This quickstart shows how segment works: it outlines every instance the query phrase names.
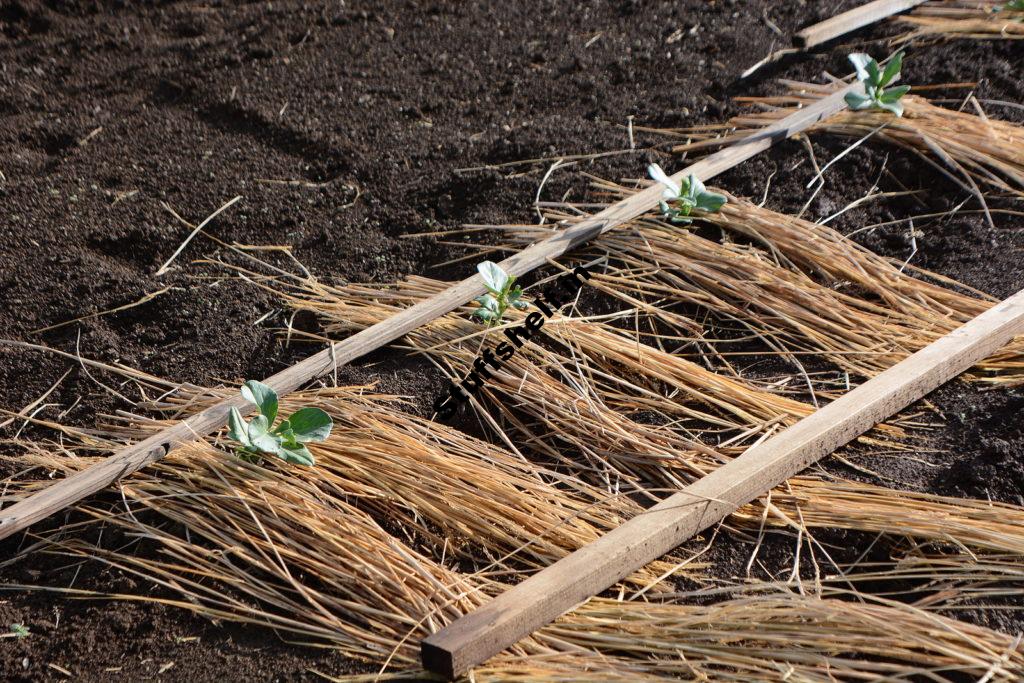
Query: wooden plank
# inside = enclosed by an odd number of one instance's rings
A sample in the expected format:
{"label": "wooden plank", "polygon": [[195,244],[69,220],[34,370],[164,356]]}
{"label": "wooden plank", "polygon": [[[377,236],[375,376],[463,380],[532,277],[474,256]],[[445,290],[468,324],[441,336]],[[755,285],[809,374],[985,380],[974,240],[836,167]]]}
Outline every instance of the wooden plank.
{"label": "wooden plank", "polygon": [[817,460],[860,435],[1002,347],[1016,335],[1024,332],[1024,289],[969,322],[805,418],[778,435],[748,449],[742,455],[593,542],[562,559],[425,639],[420,650],[425,668],[450,677],[458,676],[679,545],[692,535],[722,520],[736,509],[762,495]]}
{"label": "wooden plank", "polygon": [[[121,450],[104,460],[0,511],[0,540],[75,503],[165,455],[173,446],[206,436],[224,425],[231,406],[247,412],[252,408],[239,396],[220,402],[161,432]],[[486,291],[479,275],[474,275],[431,298],[402,311],[264,380],[281,395],[294,391],[302,385],[360,357],[451,311]],[[582,221],[522,250],[500,263],[507,272],[520,276],[656,206],[661,197],[662,187],[653,186],[621,201]],[[844,95],[859,84],[854,84],[785,118],[776,124],[696,162],[673,176],[678,182],[690,174],[707,179],[726,171],[758,153],[845,108]]]}
{"label": "wooden plank", "polygon": [[794,44],[798,47],[805,49],[811,48],[886,18],[913,8],[921,4],[927,0],[875,0],[806,28],[796,33],[794,37]]}

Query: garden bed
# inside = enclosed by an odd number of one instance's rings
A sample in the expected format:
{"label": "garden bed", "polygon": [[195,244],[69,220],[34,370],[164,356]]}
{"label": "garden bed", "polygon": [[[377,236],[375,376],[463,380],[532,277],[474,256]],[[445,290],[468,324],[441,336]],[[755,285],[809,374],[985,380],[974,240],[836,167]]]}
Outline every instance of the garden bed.
{"label": "garden bed", "polygon": [[[473,252],[433,238],[406,235],[476,223],[535,222],[532,202],[550,163],[497,166],[527,159],[614,152],[550,174],[543,198],[586,197],[577,169],[607,178],[638,177],[649,160],[676,169],[662,138],[637,134],[638,151],[630,151],[627,116],[642,126],[672,128],[721,122],[741,110],[729,97],[782,92],[774,77],[819,81],[823,70],[844,75],[849,45],[791,59],[738,83],[735,77],[784,42],[793,29],[857,3],[832,2],[792,8],[757,2],[616,3],[598,10],[561,2],[505,4],[487,10],[426,4],[277,3],[222,7],[177,2],[144,9],[87,3],[54,9],[47,4],[15,0],[1,5],[0,140],[9,153],[0,164],[5,223],[0,229],[0,320],[6,335],[137,367],[170,380],[205,385],[269,375],[311,352],[309,345],[285,343],[277,328],[317,329],[317,321],[287,312],[277,297],[242,283],[207,280],[189,261],[222,252],[215,243],[198,236],[164,276],[154,274],[190,231],[172,212],[195,224],[236,195],[244,197],[206,229],[220,240],[249,245],[289,245],[295,258],[325,282],[390,282],[408,273],[450,279],[471,273],[472,261],[433,267]],[[304,678],[309,668],[335,675],[362,667],[327,651],[287,645],[269,630],[216,624],[158,604],[112,601],[77,602],[45,592],[0,594],[0,623],[24,622],[32,637],[0,641],[0,668],[29,680],[63,677],[52,663],[87,681],[151,676],[166,680],[262,677],[273,671],[282,681]],[[932,398],[947,425],[930,433],[931,465],[891,458],[878,467],[901,487],[1022,504],[1022,398],[1018,390],[985,392],[958,382]],[[966,198],[958,187],[900,150],[864,144],[830,171],[808,217],[826,217],[867,193],[888,158],[882,189],[926,189],[928,193],[869,203],[832,224],[842,232],[909,215],[946,211]],[[979,214],[960,214],[922,225],[913,262],[1001,298],[1024,287],[1024,220],[1005,215],[993,230]],[[17,412],[57,384],[39,416],[89,427],[98,415],[127,407],[68,360],[17,351],[0,352],[0,407]],[[1022,102],[1021,43],[964,41],[910,48],[903,82],[927,84],[976,81],[979,101]],[[789,141],[715,180],[715,184],[784,213],[800,212],[812,173],[803,145]],[[442,375],[427,363],[386,349],[338,372],[342,382],[380,381],[377,390],[417,397],[419,414],[428,414]],[[51,557],[3,569],[4,581],[117,592],[146,590],[138,578],[90,563],[68,567]],[[861,241],[879,253],[903,259],[912,251],[906,226],[862,232]],[[749,550],[720,536],[710,558],[724,577],[741,573]],[[1015,634],[1022,621],[1010,611],[959,615]],[[888,48],[870,41],[898,30],[881,25],[846,42],[881,56]],[[147,303],[38,334],[34,330],[135,302],[162,291]],[[834,157],[849,141],[814,140],[818,159]],[[990,116],[1024,122],[1024,108],[991,104]],[[791,545],[771,548],[773,565],[787,566]],[[3,558],[30,541],[15,539],[0,543]],[[268,254],[283,266],[293,262],[281,253]],[[21,470],[7,461],[5,475]]]}

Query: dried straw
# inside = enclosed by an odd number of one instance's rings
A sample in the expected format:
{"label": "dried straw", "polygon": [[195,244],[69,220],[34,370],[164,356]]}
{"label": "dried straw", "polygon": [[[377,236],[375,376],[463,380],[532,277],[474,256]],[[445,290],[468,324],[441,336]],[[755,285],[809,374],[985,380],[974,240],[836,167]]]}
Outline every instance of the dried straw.
{"label": "dried straw", "polygon": [[934,0],[908,14],[896,17],[892,20],[911,29],[908,33],[898,36],[890,41],[894,45],[914,41],[946,39],[1005,40],[1024,40],[1024,11],[1010,9],[1003,0]]}
{"label": "dried straw", "polygon": [[[972,113],[939,106],[913,93],[903,98],[906,113],[900,118],[878,110],[844,111],[814,125],[807,132],[812,135],[826,133],[860,140],[866,137],[898,146],[915,154],[976,196],[980,195],[979,187],[984,186],[1016,196],[1024,196],[1024,127],[988,116],[971,95],[963,103],[972,106]],[[840,86],[781,81],[790,91],[778,96],[736,98],[766,110],[738,115],[724,124],[691,129],[645,130],[687,140],[672,149],[680,154],[719,146],[738,140],[792,112],[834,92]]]}

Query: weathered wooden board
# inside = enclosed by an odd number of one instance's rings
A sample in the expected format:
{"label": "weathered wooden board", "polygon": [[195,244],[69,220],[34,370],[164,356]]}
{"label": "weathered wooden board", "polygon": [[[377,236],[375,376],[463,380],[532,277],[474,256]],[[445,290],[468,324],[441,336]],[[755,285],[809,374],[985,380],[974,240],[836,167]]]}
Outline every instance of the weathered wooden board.
{"label": "weathered wooden board", "polygon": [[875,0],[863,5],[801,30],[794,35],[794,44],[798,47],[806,49],[811,48],[886,18],[913,8],[925,2],[927,0]]}

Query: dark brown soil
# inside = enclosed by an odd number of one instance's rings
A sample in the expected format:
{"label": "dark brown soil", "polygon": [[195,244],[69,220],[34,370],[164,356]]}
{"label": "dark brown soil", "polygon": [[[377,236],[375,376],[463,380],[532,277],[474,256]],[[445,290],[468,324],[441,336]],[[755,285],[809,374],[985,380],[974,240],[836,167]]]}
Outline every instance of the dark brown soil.
{"label": "dark brown soil", "polygon": [[[277,301],[247,285],[210,284],[189,261],[219,253],[214,243],[198,236],[163,277],[154,274],[190,231],[167,208],[196,224],[236,194],[244,198],[206,228],[220,240],[293,246],[295,257],[326,281],[387,281],[412,273],[455,278],[470,266],[431,268],[463,251],[405,234],[465,223],[531,221],[530,204],[546,166],[462,172],[456,169],[532,158],[625,149],[627,115],[647,125],[679,126],[719,121],[737,110],[728,97],[774,90],[774,76],[817,79],[825,69],[845,74],[843,45],[783,63],[749,82],[735,83],[736,76],[782,42],[769,23],[786,33],[857,3],[672,0],[591,4],[560,1],[491,3],[291,1],[239,3],[0,0],[0,207],[0,328],[8,338],[36,341],[137,367],[172,380],[202,384],[268,375],[309,351],[284,345],[272,330],[286,321]],[[321,650],[283,644],[272,632],[210,624],[180,611],[145,604],[71,601],[48,594],[11,592],[0,596],[0,630],[13,621],[29,624],[31,638],[0,640],[0,668],[6,680],[64,680],[55,663],[82,680],[297,680],[358,669],[358,665]],[[958,384],[940,391],[935,400],[950,422],[931,444],[946,450],[927,471],[904,462],[886,472],[914,488],[1022,502],[1020,392],[981,393]],[[1001,217],[996,231],[979,218],[960,216],[927,224],[915,262],[1000,296],[1024,287],[1020,259],[1024,223]],[[888,154],[888,167],[913,188],[927,188],[925,198],[885,202],[844,216],[841,229],[949,207],[963,199],[960,189],[898,152],[865,146],[835,168],[810,214],[825,216],[866,193]],[[1023,45],[964,42],[912,50],[905,73],[906,83],[978,80],[978,98],[1020,102]],[[770,206],[797,211],[806,199],[807,166],[790,171],[805,155],[799,144],[785,144],[716,181],[734,193],[760,197],[773,171]],[[20,350],[0,350],[0,407],[16,411],[46,391],[73,363]],[[132,578],[99,568],[67,569],[42,559],[2,570],[2,581],[108,590],[129,589]],[[88,425],[97,413],[124,407],[79,370],[74,368],[49,398],[45,416]],[[432,381],[427,371],[382,351],[345,372],[352,378],[379,377],[387,390],[429,396]],[[636,176],[659,150],[607,158],[588,169],[607,177]],[[885,254],[909,256],[905,227],[864,234],[865,243]],[[131,303],[168,285],[173,288],[146,304],[39,335],[32,330]],[[886,48],[869,42],[891,30],[882,26],[851,39],[880,55]],[[556,198],[571,187],[557,172],[544,193]],[[990,114],[1024,121],[1024,111],[992,104]],[[0,542],[0,559],[14,553],[24,539]],[[822,143],[818,158],[834,156],[842,143]]]}

